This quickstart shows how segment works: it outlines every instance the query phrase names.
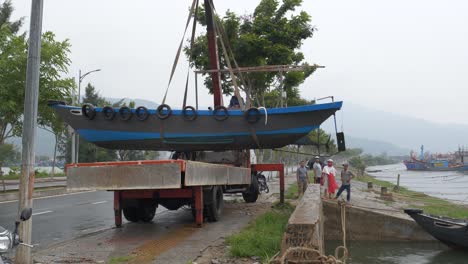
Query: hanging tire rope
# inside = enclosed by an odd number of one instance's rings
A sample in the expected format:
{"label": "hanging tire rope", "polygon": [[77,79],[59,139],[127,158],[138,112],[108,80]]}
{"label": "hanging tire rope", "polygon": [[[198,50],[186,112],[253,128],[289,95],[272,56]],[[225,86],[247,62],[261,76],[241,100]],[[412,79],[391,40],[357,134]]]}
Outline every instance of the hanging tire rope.
{"label": "hanging tire rope", "polygon": [[[162,120],[164,120],[170,117],[172,113],[172,110],[170,106],[166,104],[161,104],[157,109],[157,117]],[[167,113],[164,113],[165,112]]]}
{"label": "hanging tire rope", "polygon": [[104,119],[109,120],[109,121],[114,119],[116,113],[114,109],[110,106],[105,106],[104,108],[103,106],[102,113],[104,117]]}
{"label": "hanging tire rope", "polygon": [[96,114],[96,112],[95,107],[91,104],[84,104],[82,107],[82,113],[87,119],[92,120],[95,118]]}
{"label": "hanging tire rope", "polygon": [[135,114],[138,120],[143,121],[145,121],[149,116],[149,112],[147,108],[143,106],[141,106],[137,108],[136,107]]}
{"label": "hanging tire rope", "polygon": [[[229,116],[228,109],[226,107],[222,106],[218,106],[214,109],[213,114],[214,118],[218,121],[222,121],[226,120]],[[221,113],[223,114],[220,114]]]}
{"label": "hanging tire rope", "polygon": [[258,108],[252,107],[253,108],[249,108],[244,114],[244,116],[248,123],[252,124],[257,123],[260,119],[261,118],[260,111]]}
{"label": "hanging tire rope", "polygon": [[130,120],[133,114],[130,108],[126,106],[124,106],[119,109],[119,116],[121,120],[126,121]]}
{"label": "hanging tire rope", "polygon": [[184,119],[188,121],[192,121],[198,118],[198,114],[195,108],[191,106],[185,106],[182,111],[182,115]]}

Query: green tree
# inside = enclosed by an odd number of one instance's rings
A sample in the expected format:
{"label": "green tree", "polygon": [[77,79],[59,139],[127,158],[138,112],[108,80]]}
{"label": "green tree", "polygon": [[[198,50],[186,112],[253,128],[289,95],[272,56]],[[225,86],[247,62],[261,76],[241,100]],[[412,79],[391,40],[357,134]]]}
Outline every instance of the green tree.
{"label": "green tree", "polygon": [[349,164],[353,167],[358,171],[359,175],[364,175],[365,170],[367,166],[361,157],[362,156],[355,156],[350,159],[349,160]]}
{"label": "green tree", "polygon": [[20,158],[20,154],[13,144],[0,144],[0,177],[2,181],[3,191],[5,192],[6,190],[5,179],[2,177],[3,173],[1,170],[2,164],[5,165],[13,165],[13,164],[18,162]]}
{"label": "green tree", "polygon": [[[17,136],[21,136],[22,126],[22,115],[24,107],[24,91],[26,79],[26,72],[28,43],[25,35],[15,35],[19,31],[22,23],[22,19],[15,21],[10,21],[13,8],[10,1],[5,1],[0,7],[0,103],[0,145],[5,144],[5,140],[11,137]],[[70,92],[74,85],[73,79],[62,77],[68,73],[70,46],[68,40],[60,41],[55,40],[55,35],[51,32],[45,32],[42,37],[42,42],[39,95],[38,125],[41,127],[54,127],[57,120],[53,112],[47,105],[47,100],[51,99],[64,100],[70,97]]]}
{"label": "green tree", "polygon": [[11,21],[11,17],[14,10],[13,5],[12,5],[10,0],[5,0],[0,6],[0,28],[5,27],[13,34],[17,34],[21,27],[23,23],[24,18],[20,18],[20,19],[15,21]]}
{"label": "green tree", "polygon": [[[311,37],[316,29],[310,25],[311,17],[305,11],[295,12],[302,4],[302,0],[277,0],[262,0],[255,10],[253,14],[240,16],[229,11],[221,18],[216,18],[225,30],[224,40],[229,44],[240,67],[276,65],[302,65],[307,67],[303,72],[287,72],[282,76],[275,72],[260,72],[243,74],[243,79],[245,79],[251,96],[256,104],[270,107],[276,105],[279,97],[279,91],[272,86],[282,86],[288,96],[288,105],[304,104],[309,102],[300,98],[298,86],[315,71],[316,66],[310,66],[304,59],[304,54],[299,51],[303,41]],[[192,51],[185,47],[185,55],[190,58],[192,68],[204,70],[209,69],[207,40],[206,33],[196,38]],[[231,94],[233,90],[233,83],[229,73],[221,75],[223,94]],[[197,15],[197,21],[202,25],[206,25],[205,12],[202,8]],[[210,77],[206,73],[205,84],[212,93],[212,85]],[[226,67],[227,63],[223,55],[219,51],[219,59],[221,67]]]}

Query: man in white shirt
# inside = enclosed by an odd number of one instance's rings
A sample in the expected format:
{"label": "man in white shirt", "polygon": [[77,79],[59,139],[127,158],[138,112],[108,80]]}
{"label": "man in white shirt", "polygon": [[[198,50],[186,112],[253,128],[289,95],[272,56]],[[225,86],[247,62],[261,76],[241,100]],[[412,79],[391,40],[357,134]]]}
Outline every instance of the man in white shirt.
{"label": "man in white shirt", "polygon": [[322,167],[320,163],[320,159],[319,156],[316,156],[315,158],[315,162],[313,164],[314,179],[316,184],[320,184],[321,180],[322,172]]}
{"label": "man in white shirt", "polygon": [[[336,174],[336,170],[333,165],[333,161],[332,159],[328,159],[327,161],[327,165],[323,168],[322,172],[323,184],[322,189],[324,196],[324,198],[332,198],[329,188],[329,177],[331,173],[334,177]],[[328,193],[328,197],[327,195]]]}

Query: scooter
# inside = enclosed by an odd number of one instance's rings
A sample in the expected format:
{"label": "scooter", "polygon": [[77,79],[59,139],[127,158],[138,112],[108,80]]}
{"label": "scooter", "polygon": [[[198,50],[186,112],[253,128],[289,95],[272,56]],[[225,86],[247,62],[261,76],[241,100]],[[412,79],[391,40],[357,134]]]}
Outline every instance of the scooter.
{"label": "scooter", "polygon": [[[3,254],[7,253],[11,251],[19,245],[27,246],[32,248],[34,246],[23,243],[20,239],[18,233],[18,229],[20,222],[15,220],[15,229],[13,233],[0,226],[0,264],[12,264],[13,262],[5,256]],[[22,221],[26,221],[30,219],[32,214],[32,208],[26,208],[21,211],[20,218],[21,222]]]}
{"label": "scooter", "polygon": [[259,172],[257,175],[257,180],[260,194],[262,192],[269,193],[269,188],[267,184],[267,180],[265,176],[261,173],[263,172]]}

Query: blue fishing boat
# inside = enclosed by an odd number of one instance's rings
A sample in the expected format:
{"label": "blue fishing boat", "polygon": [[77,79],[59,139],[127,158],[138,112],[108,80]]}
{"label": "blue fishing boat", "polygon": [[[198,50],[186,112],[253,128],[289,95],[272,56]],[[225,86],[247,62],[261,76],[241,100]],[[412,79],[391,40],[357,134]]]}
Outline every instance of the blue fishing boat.
{"label": "blue fishing boat", "polygon": [[112,149],[155,150],[178,151],[185,151],[261,149],[269,149],[282,147],[294,143],[315,129],[342,107],[342,102],[337,102],[280,108],[250,108],[244,111],[219,106],[212,110],[196,110],[192,107],[187,107],[181,110],[173,110],[167,105],[162,105],[155,109],[148,109],[142,106],[132,109],[125,107],[114,109],[109,106],[100,108],[87,104],[80,107],[66,105],[62,102],[50,100],[49,104],[62,119],[79,133],[84,139],[101,147]]}
{"label": "blue fishing boat", "polygon": [[403,161],[407,169],[407,170],[422,171],[468,171],[468,164],[464,162],[464,154],[460,151],[457,153],[450,155],[432,155],[424,153],[424,146],[421,146],[421,151],[418,159],[412,152],[410,159]]}

